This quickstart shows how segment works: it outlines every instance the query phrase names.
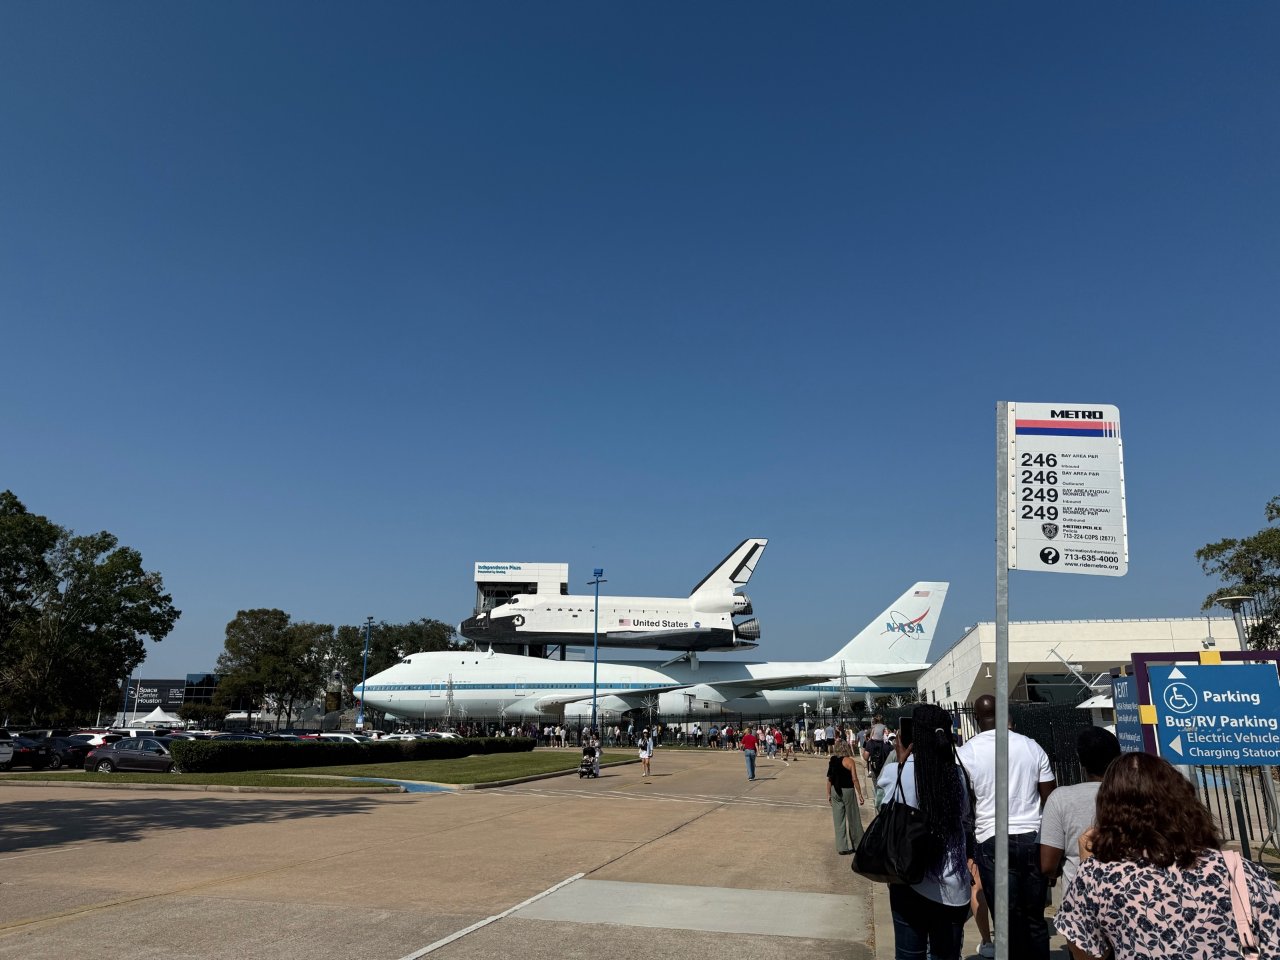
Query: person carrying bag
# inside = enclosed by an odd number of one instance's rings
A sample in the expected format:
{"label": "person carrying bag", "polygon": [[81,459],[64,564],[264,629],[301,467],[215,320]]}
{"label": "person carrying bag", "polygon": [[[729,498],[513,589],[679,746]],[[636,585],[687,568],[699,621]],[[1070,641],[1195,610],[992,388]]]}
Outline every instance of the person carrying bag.
{"label": "person carrying bag", "polygon": [[967,866],[967,829],[971,801],[955,756],[950,714],[933,704],[919,704],[908,719],[900,721],[896,747],[898,760],[885,764],[878,785],[885,789],[886,803],[868,827],[854,857],[853,870],[869,879],[888,883],[894,924],[896,960],[913,960],[927,956],[937,960],[959,960],[970,900],[970,875]]}

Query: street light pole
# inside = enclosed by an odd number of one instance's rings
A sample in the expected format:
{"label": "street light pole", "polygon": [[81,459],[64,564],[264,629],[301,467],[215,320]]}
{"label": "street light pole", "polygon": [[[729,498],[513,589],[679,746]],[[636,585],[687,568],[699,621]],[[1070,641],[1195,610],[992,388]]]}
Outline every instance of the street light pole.
{"label": "street light pole", "polygon": [[1236,595],[1221,597],[1215,600],[1215,604],[1227,607],[1231,610],[1241,651],[1245,651],[1249,648],[1242,616],[1242,607],[1245,602],[1255,599],[1251,596]]}
{"label": "street light pole", "polygon": [[599,601],[599,585],[607,580],[603,579],[604,568],[594,568],[593,573],[594,579],[588,583],[595,586],[594,620],[593,631],[593,685],[592,704],[591,727],[592,733],[596,732],[597,722],[598,678],[598,623]]}
{"label": "street light pole", "polygon": [[365,641],[363,655],[363,662],[360,707],[357,717],[356,728],[360,731],[364,730],[365,698],[365,685],[367,681],[367,668],[372,624],[374,617],[367,616],[365,626]]}
{"label": "street light pole", "polygon": [[[1234,766],[1229,768],[1230,786],[1238,824],[1242,855],[1247,859],[1251,858],[1247,821],[1243,801],[1243,775],[1240,769]],[[1248,650],[1248,644],[1242,614],[1242,607],[1244,603],[1255,598],[1249,596],[1236,595],[1217,598],[1214,603],[1231,609],[1241,652]],[[1269,771],[1264,770],[1264,781],[1270,781]]]}

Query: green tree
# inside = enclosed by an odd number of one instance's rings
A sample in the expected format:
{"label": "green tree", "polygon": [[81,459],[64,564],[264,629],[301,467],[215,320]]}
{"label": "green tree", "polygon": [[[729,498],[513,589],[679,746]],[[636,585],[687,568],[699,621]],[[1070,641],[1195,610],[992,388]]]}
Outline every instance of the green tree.
{"label": "green tree", "polygon": [[[1246,627],[1250,646],[1255,649],[1274,648],[1280,638],[1280,527],[1270,525],[1243,539],[1227,538],[1198,549],[1195,555],[1206,574],[1218,577],[1225,585],[1207,596],[1201,608],[1208,611],[1221,597],[1247,595],[1256,598]],[[1268,525],[1280,519],[1280,495],[1267,502],[1265,514]]]}
{"label": "green tree", "polygon": [[184,720],[195,723],[201,726],[211,725],[215,728],[221,725],[228,712],[227,708],[208,703],[185,703],[178,711],[178,715]]}
{"label": "green tree", "polygon": [[[403,624],[379,622],[372,625],[369,645],[368,676],[372,676],[393,665],[410,653],[441,651],[459,648],[466,641],[460,641],[453,626],[438,620],[423,618]],[[344,704],[351,705],[355,703],[354,689],[362,680],[364,665],[365,627],[361,625],[343,625],[335,632],[328,658],[332,678],[341,685]]]}
{"label": "green tree", "polygon": [[333,629],[331,625],[292,621],[287,612],[277,609],[238,611],[236,618],[227,624],[224,651],[217,661],[217,670],[221,677],[215,699],[224,707],[237,700],[249,700],[257,709],[269,704],[274,708],[277,724],[283,714],[287,723],[291,722],[295,708],[315,699],[322,687],[325,673],[325,654],[332,642]]}
{"label": "green tree", "polygon": [[141,555],[105,531],[81,537],[29,512],[10,490],[0,494],[0,712],[36,721],[63,722],[92,714],[100,703],[114,698],[120,678],[132,672],[145,658],[144,636],[158,642],[168,635],[179,616],[158,573],[143,570]]}

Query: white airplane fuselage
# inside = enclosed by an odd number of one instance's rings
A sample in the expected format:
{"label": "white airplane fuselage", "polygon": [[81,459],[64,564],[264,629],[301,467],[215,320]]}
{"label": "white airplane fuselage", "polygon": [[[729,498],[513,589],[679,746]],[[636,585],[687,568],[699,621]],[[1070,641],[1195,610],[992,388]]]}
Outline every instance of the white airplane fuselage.
{"label": "white airplane fuselage", "polygon": [[[366,704],[405,719],[438,719],[444,717],[451,691],[455,719],[465,707],[465,715],[528,720],[561,716],[559,708],[548,710],[538,707],[539,701],[586,696],[563,705],[564,718],[591,718],[592,662],[563,661],[481,652],[416,653],[369,680]],[[624,702],[613,697],[610,691],[656,689],[654,712],[669,716],[687,714],[800,715],[806,703],[814,711],[820,699],[832,707],[841,693],[840,664],[827,662],[720,662],[703,660],[696,671],[685,663],[662,667],[658,661],[599,663],[597,709],[617,714],[635,707],[634,697]],[[758,691],[751,696],[720,700],[713,684],[749,679],[761,680],[798,674],[827,675],[827,681],[790,688]],[[914,686],[900,681],[885,686],[865,675],[853,675],[846,670],[844,685],[849,696],[860,700],[868,691],[876,696],[912,691]],[[927,664],[849,664],[861,671],[899,674],[927,669]],[[678,685],[682,690],[663,690]]]}

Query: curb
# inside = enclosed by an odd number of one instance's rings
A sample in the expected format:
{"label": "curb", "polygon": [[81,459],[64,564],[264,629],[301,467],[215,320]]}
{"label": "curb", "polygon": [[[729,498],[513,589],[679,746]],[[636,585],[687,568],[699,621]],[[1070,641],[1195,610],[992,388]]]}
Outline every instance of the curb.
{"label": "curb", "polygon": [[[451,790],[462,791],[497,788],[576,774],[577,767],[571,769],[504,780],[464,784],[452,784],[427,781],[421,782],[429,785],[443,787]],[[629,759],[601,764],[601,769],[637,764],[641,761],[637,759]]]}
{"label": "curb", "polygon": [[[0,777],[0,785],[85,788],[92,789],[176,792],[317,794],[401,794],[409,792],[405,788],[391,784],[348,785],[329,787],[246,786],[211,784],[179,784],[116,783],[58,780],[14,780]],[[510,779],[477,783],[455,784],[431,781],[401,781],[407,783],[418,783],[454,791],[464,791],[497,788],[576,774],[576,768]],[[602,763],[601,769],[638,764],[638,758]],[[331,776],[320,774],[300,774],[296,776],[321,777]],[[336,780],[351,780],[347,776],[331,775]]]}
{"label": "curb", "polygon": [[296,787],[248,786],[213,784],[157,784],[135,783],[98,783],[82,781],[36,780],[0,780],[0,784],[8,786],[82,788],[95,790],[230,793],[336,794],[398,794],[407,792],[404,788],[388,784],[378,785],[319,787]]}

